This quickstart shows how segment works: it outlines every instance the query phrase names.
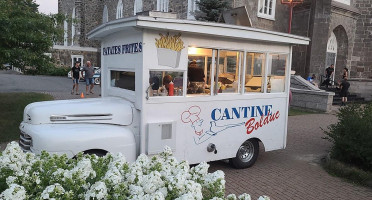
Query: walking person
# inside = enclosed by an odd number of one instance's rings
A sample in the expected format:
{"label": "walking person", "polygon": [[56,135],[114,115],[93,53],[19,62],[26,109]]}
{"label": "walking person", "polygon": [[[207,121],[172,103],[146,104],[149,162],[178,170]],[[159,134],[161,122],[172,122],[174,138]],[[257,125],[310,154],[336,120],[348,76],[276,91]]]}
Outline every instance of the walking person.
{"label": "walking person", "polygon": [[73,87],[71,93],[72,94],[74,94],[74,90],[76,91],[75,94],[78,95],[79,95],[79,91],[78,93],[79,87],[79,79],[81,78],[80,63],[79,61],[76,61],[74,65],[71,70],[71,77],[73,81]]}
{"label": "walking person", "polygon": [[340,84],[341,92],[340,90],[340,95],[342,99],[342,103],[341,106],[345,106],[347,101],[348,92],[349,86],[350,88],[350,84],[347,80],[349,79],[346,77],[345,77]]}
{"label": "walking person", "polygon": [[85,66],[84,66],[82,70],[85,72],[86,89],[86,95],[93,94],[94,94],[92,90],[94,86],[94,82],[93,78],[94,72],[94,66],[93,68],[90,61],[87,61]]}

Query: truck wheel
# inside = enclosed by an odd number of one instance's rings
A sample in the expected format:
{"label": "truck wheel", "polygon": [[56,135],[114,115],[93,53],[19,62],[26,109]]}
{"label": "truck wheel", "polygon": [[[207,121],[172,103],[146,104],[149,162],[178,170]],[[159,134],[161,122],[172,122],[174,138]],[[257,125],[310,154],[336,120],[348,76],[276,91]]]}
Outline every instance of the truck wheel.
{"label": "truck wheel", "polygon": [[99,85],[100,83],[100,78],[95,78],[94,80],[94,84]]}
{"label": "truck wheel", "polygon": [[257,139],[252,139],[245,141],[239,148],[237,152],[236,157],[231,159],[230,161],[231,163],[234,167],[239,169],[251,167],[254,164],[258,157],[259,151],[259,144]]}

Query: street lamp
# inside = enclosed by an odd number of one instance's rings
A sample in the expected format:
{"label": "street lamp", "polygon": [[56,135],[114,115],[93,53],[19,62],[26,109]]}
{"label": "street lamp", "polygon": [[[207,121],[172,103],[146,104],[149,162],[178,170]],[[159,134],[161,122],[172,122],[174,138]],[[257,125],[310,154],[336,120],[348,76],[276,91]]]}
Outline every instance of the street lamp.
{"label": "street lamp", "polygon": [[284,4],[288,5],[290,10],[289,22],[288,33],[291,33],[291,27],[292,19],[293,11],[293,7],[294,7],[298,4],[302,4],[304,0],[281,0],[281,3]]}

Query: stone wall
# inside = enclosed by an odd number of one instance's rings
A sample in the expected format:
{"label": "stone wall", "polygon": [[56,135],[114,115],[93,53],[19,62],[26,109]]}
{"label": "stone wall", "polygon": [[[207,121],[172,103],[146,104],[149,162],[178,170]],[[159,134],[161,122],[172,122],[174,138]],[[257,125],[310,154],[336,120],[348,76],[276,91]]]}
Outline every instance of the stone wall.
{"label": "stone wall", "polygon": [[292,88],[291,87],[292,95],[292,101],[290,106],[291,106],[315,110],[326,112],[330,112],[332,108],[333,98],[333,96],[336,94],[332,92],[326,92],[322,90],[319,91],[307,90]]}
{"label": "stone wall", "polygon": [[235,0],[235,7],[247,6],[247,10],[252,22],[252,27],[257,28],[281,32],[288,32],[288,28],[289,10],[287,6],[282,4],[280,0],[276,0],[275,20],[270,20],[258,17],[257,15],[258,9],[258,2],[257,0],[251,1],[253,0]]}
{"label": "stone wall", "polygon": [[82,0],[81,10],[82,14],[80,19],[81,27],[81,32],[79,40],[80,40],[80,46],[89,47],[93,47],[98,48],[100,45],[100,43],[96,41],[88,40],[87,35],[88,31],[89,32],[102,23],[103,5],[101,0]]}
{"label": "stone wall", "polygon": [[356,21],[359,14],[358,10],[350,6],[336,2],[332,2],[332,8],[331,21],[329,29],[328,37],[330,37],[332,31],[335,34],[337,41],[338,48],[337,53],[337,58],[335,68],[335,76],[336,76],[335,80],[338,80],[342,78],[343,70],[344,66],[348,68],[352,71],[355,71],[350,67],[353,51],[354,41],[355,35]]}
{"label": "stone wall", "polygon": [[[56,49],[56,48],[51,51],[52,55],[52,57],[55,61],[55,64],[57,64],[57,66],[68,67],[72,67],[72,60],[71,56],[74,55],[80,55],[84,56],[84,62],[89,61],[87,60],[91,61],[92,65],[95,66],[99,66],[101,65],[100,56],[100,52],[82,50],[64,49]],[[81,63],[84,64],[86,63]]]}
{"label": "stone wall", "polygon": [[307,57],[308,61],[307,62],[309,70],[309,74],[314,73],[317,75],[324,74],[326,57],[326,52],[328,39],[329,29],[331,14],[331,0],[324,0],[322,1],[312,1],[311,8],[311,14],[309,30],[309,36],[311,39],[310,44],[308,47],[308,51],[309,53]]}
{"label": "stone wall", "polygon": [[169,12],[174,12],[178,13],[178,18],[183,19],[187,19],[188,3],[188,1],[186,0],[169,0]]}
{"label": "stone wall", "polygon": [[366,101],[372,101],[372,80],[370,79],[351,79],[349,80],[350,84],[349,92],[365,98]]}
{"label": "stone wall", "polygon": [[358,18],[356,24],[355,41],[354,39],[353,56],[351,62],[351,67],[352,71],[350,75],[353,78],[372,78],[372,18],[372,0],[354,0],[353,4],[359,11],[361,15]]}

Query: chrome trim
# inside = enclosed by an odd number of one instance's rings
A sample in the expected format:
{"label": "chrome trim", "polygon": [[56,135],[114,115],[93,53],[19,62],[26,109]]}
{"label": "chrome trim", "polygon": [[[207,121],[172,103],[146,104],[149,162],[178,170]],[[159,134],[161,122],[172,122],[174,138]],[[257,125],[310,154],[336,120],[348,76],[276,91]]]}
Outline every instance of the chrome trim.
{"label": "chrome trim", "polygon": [[[94,117],[112,117],[112,114],[76,114],[74,115],[51,115],[50,117],[50,121],[54,122],[55,121],[79,121],[96,120],[112,120],[112,118],[107,118],[103,119],[99,118],[91,118]],[[67,119],[70,118],[75,118],[73,117],[78,118],[88,118],[86,119]]]}

